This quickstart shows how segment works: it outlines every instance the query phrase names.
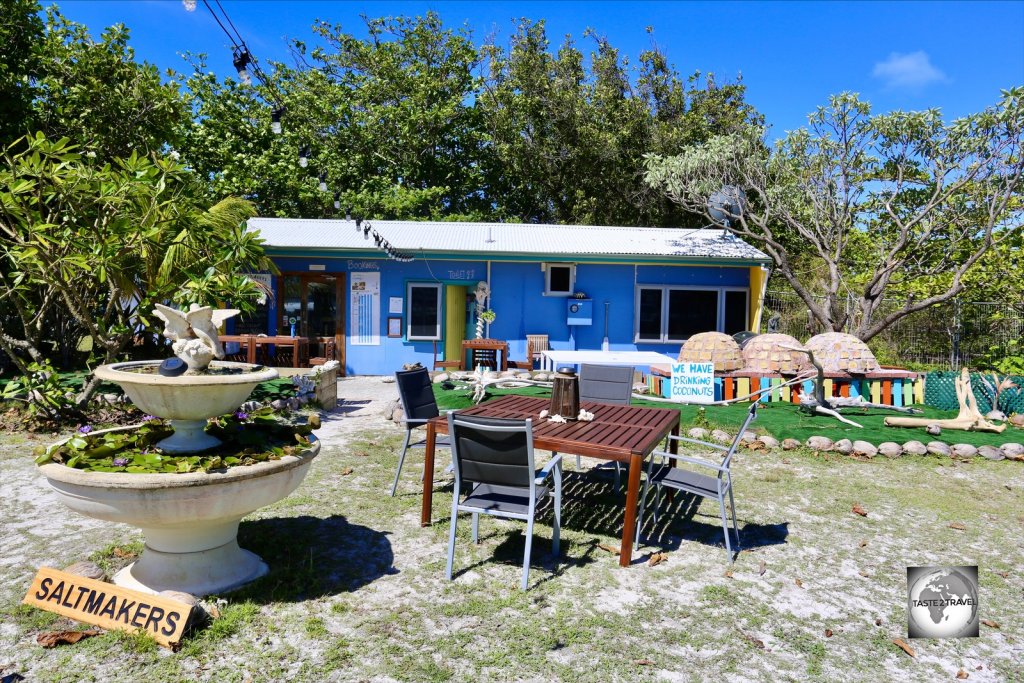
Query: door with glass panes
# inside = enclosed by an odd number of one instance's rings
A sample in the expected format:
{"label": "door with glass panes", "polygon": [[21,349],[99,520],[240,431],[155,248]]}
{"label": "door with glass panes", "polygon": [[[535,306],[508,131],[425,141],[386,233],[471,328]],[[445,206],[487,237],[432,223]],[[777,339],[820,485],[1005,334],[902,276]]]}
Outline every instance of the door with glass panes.
{"label": "door with glass panes", "polygon": [[345,286],[345,277],[343,273],[329,274],[313,274],[309,273],[291,274],[281,275],[280,299],[278,307],[278,334],[289,336],[294,328],[294,335],[310,338],[310,356],[340,360],[342,372],[345,365],[344,357],[345,351],[343,326],[345,315],[343,294]]}

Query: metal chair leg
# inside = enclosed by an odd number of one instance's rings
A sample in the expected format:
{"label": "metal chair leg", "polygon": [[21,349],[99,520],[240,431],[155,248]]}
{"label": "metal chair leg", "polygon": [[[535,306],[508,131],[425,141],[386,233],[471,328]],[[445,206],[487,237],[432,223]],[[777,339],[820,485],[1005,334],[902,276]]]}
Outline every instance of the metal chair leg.
{"label": "metal chair leg", "polygon": [[725,540],[725,545],[727,553],[731,562],[734,561],[731,545],[730,532],[726,513],[726,509],[724,495],[720,494],[718,498],[720,509],[720,514]]}
{"label": "metal chair leg", "polygon": [[479,521],[480,517],[479,513],[472,513],[472,540],[474,544],[479,544]]}
{"label": "metal chair leg", "polygon": [[620,487],[621,477],[622,464],[615,460],[615,470],[614,474],[613,487],[615,491],[618,491]]}
{"label": "metal chair leg", "polygon": [[552,553],[556,559],[556,564],[560,548],[561,505],[562,472],[560,464],[555,466],[553,473],[554,481],[554,514],[552,538]]}
{"label": "metal chair leg", "polygon": [[524,559],[521,588],[524,592],[528,587],[528,579],[532,545],[535,510],[531,510],[529,519],[527,524],[526,535],[526,541],[524,555]]}
{"label": "metal chair leg", "polygon": [[390,495],[394,497],[396,492],[397,486],[408,448],[411,436],[411,430],[407,430],[399,460]]}
{"label": "metal chair leg", "polygon": [[634,541],[634,551],[639,549],[641,535],[643,522],[643,515],[646,504],[650,483],[649,477],[645,479],[639,502]]}
{"label": "metal chair leg", "polygon": [[450,525],[449,544],[446,571],[446,576],[449,581],[452,580],[454,558],[458,510],[458,494],[456,493],[453,503]]}
{"label": "metal chair leg", "polygon": [[731,512],[732,512],[733,526],[736,539],[736,547],[738,553],[742,545],[741,544],[738,529],[738,524],[736,515],[733,490],[730,482],[729,492]]}

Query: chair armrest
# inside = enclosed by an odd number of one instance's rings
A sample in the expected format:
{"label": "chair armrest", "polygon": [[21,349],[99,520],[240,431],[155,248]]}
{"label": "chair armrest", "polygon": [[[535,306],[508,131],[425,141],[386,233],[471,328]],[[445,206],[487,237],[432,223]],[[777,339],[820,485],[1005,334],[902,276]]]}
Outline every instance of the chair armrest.
{"label": "chair armrest", "polygon": [[670,460],[674,460],[705,467],[721,472],[728,472],[727,468],[712,462],[687,456],[684,456],[663,451],[652,451],[652,457],[661,457]]}
{"label": "chair armrest", "polygon": [[430,419],[406,418],[403,417],[401,421],[404,424],[417,426],[426,424]]}
{"label": "chair armrest", "polygon": [[538,485],[542,484],[547,477],[557,468],[560,469],[562,461],[562,454],[555,454],[537,474],[534,483]]}
{"label": "chair armrest", "polygon": [[683,437],[668,435],[667,440],[672,441],[690,443],[707,447],[722,451],[723,452],[728,452],[729,448],[725,446],[695,439],[687,437]]}

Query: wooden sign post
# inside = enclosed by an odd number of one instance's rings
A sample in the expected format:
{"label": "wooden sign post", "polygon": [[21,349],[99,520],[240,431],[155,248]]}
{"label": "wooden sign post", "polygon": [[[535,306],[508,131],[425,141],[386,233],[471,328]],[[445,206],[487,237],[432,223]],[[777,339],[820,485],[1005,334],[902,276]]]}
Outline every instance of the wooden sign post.
{"label": "wooden sign post", "polygon": [[682,362],[673,364],[669,397],[674,400],[689,403],[703,403],[708,404],[714,402],[714,364],[709,363]]}
{"label": "wooden sign post", "polygon": [[193,610],[192,606],[169,598],[148,594],[42,566],[35,577],[22,603],[107,629],[148,632],[160,645],[173,649],[180,640]]}

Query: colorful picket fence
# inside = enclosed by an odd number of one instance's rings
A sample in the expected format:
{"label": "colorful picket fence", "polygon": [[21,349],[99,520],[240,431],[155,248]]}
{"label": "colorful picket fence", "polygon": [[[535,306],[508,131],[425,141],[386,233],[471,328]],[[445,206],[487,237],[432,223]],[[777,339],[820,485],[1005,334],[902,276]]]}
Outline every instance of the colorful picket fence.
{"label": "colorful picket fence", "polygon": [[[824,389],[826,398],[863,396],[866,401],[899,407],[924,403],[924,382],[921,376],[826,379]],[[715,377],[715,401],[730,400],[747,396],[758,389],[765,390],[759,399],[763,402],[782,402],[799,403],[799,385],[782,386],[784,379],[778,376],[719,376]],[[646,382],[649,390],[652,394],[668,398],[670,378],[657,372],[646,375]],[[813,381],[802,382],[802,389],[809,394],[813,392]]]}

